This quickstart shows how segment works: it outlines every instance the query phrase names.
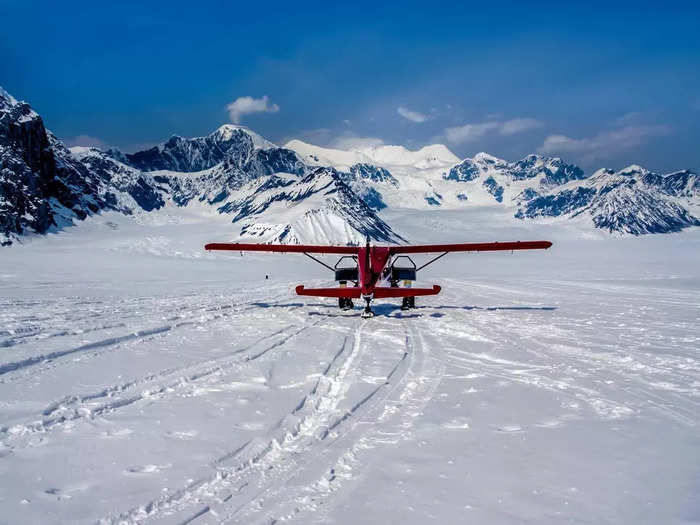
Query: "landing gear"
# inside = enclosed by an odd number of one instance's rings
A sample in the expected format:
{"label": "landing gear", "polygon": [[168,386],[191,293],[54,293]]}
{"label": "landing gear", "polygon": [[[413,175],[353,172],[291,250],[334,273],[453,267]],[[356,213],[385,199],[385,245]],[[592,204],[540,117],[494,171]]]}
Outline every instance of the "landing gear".
{"label": "landing gear", "polygon": [[365,296],[364,299],[366,301],[366,305],[362,314],[360,315],[364,318],[369,318],[374,316],[374,312],[372,310],[370,306],[370,303],[372,299],[372,296]]}
{"label": "landing gear", "polygon": [[413,297],[404,297],[402,303],[401,310],[408,310],[416,307],[415,304],[415,296]]}
{"label": "landing gear", "polygon": [[[343,310],[349,310],[355,308],[351,298],[339,297],[339,308]],[[339,280],[340,288],[347,288],[347,280]],[[343,271],[345,270],[340,270]]]}
{"label": "landing gear", "polygon": [[354,308],[353,300],[349,298],[345,298],[341,297],[340,299],[339,297],[339,308],[343,310],[350,310]]}

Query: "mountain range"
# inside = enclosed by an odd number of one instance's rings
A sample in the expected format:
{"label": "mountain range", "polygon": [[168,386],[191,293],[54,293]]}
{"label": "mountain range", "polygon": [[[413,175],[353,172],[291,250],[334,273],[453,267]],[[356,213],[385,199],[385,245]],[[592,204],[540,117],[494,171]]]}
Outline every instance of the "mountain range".
{"label": "mountain range", "polygon": [[603,168],[587,176],[578,166],[550,157],[531,155],[512,163],[484,153],[460,160],[444,145],[431,145],[413,152],[401,146],[375,146],[348,151],[319,147],[294,139],[280,148],[244,126],[224,125],[206,137],[186,138],[175,136],[155,147],[134,153],[83,147],[68,148],[44,126],[43,119],[31,107],[0,88],[0,245],[9,245],[27,235],[57,231],[98,212],[114,211],[126,214],[150,212],[167,207],[201,207],[203,212],[231,217],[233,237],[290,243],[311,242],[339,243],[360,242],[368,235],[378,242],[404,243],[408,236],[394,230],[382,215],[385,209],[410,209],[422,214],[442,209],[471,211],[477,207],[491,207],[505,218],[524,221],[577,221],[585,228],[594,228],[617,234],[670,233],[700,224],[700,181],[697,174],[689,170],[660,175],[634,165],[618,171]]}

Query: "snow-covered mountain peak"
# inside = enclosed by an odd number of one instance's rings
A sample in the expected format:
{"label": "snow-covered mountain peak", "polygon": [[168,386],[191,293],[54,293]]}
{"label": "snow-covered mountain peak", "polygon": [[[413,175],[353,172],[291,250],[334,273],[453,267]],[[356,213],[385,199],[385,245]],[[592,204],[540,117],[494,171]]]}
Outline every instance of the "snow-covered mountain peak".
{"label": "snow-covered mountain peak", "polygon": [[244,126],[229,124],[224,124],[211,134],[208,136],[224,141],[229,141],[238,132],[243,132],[249,135],[253,142],[255,148],[264,149],[269,149],[277,147],[276,145],[250,129]]}
{"label": "snow-covered mountain peak", "polygon": [[403,146],[391,145],[378,145],[348,150],[343,150],[332,148],[324,148],[295,139],[288,142],[284,147],[297,152],[304,161],[313,165],[329,165],[342,170],[348,170],[352,165],[360,163],[373,164],[390,169],[393,167],[412,167],[417,169],[442,168],[457,164],[460,160],[447,147],[441,144],[429,145],[414,151]]}
{"label": "snow-covered mountain peak", "polygon": [[100,155],[104,153],[97,148],[93,147],[85,146],[74,146],[69,148],[69,150],[76,159],[81,160],[86,157],[91,156]]}
{"label": "snow-covered mountain peak", "polygon": [[18,104],[18,101],[9,93],[5,89],[0,86],[0,102],[2,102],[3,106],[13,106]]}
{"label": "snow-covered mountain peak", "polygon": [[285,144],[284,148],[289,149],[296,152],[306,164],[313,166],[331,166],[343,170],[349,170],[350,166],[360,163],[372,163],[372,159],[363,154],[358,151],[348,151],[331,148],[326,148],[307,143],[297,139],[293,139]]}
{"label": "snow-covered mountain peak", "polygon": [[506,161],[490,154],[485,152],[479,152],[472,157],[472,160],[476,162],[489,163],[506,163]]}
{"label": "snow-covered mountain peak", "polygon": [[444,167],[452,165],[461,161],[447,147],[441,144],[434,144],[426,146],[414,151],[408,149],[403,146],[389,145],[381,145],[364,148],[357,150],[371,159],[375,163],[379,165],[390,166],[412,166],[417,168]]}
{"label": "snow-covered mountain peak", "polygon": [[33,110],[30,105],[13,97],[10,93],[0,86],[0,110],[12,113],[12,118],[17,120],[20,123],[29,121],[39,117],[38,113]]}
{"label": "snow-covered mountain peak", "polygon": [[247,161],[255,151],[266,151],[276,148],[273,144],[263,139],[260,135],[240,126],[225,125],[208,135],[200,137],[186,138],[175,135],[165,142],[146,150],[140,151],[130,154],[125,154],[117,150],[109,150],[107,153],[114,158],[128,165],[143,171],[152,171],[167,170],[181,172],[198,172],[212,167],[227,160],[231,160],[235,165],[240,165]]}
{"label": "snow-covered mountain peak", "polygon": [[618,174],[623,175],[632,175],[642,174],[650,173],[645,168],[641,166],[636,164],[632,164],[623,169],[619,170]]}

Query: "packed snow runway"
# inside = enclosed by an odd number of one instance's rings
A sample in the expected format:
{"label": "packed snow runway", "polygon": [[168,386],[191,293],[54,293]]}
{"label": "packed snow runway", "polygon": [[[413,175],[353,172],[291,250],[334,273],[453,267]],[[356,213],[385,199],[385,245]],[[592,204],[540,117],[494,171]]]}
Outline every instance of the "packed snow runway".
{"label": "packed snow runway", "polygon": [[[2,251],[0,273],[0,522],[266,523],[289,520],[305,523],[468,523],[688,523],[700,521],[700,361],[700,236],[695,232],[655,238],[604,240],[555,240],[555,249],[539,254],[457,256],[423,276],[424,283],[444,286],[440,296],[418,300],[419,308],[403,313],[393,301],[378,301],[375,319],[360,319],[360,309],[342,313],[334,301],[292,295],[296,283],[324,284],[322,269],[299,257],[214,255],[201,252],[203,241],[226,239],[226,225],[186,221],[141,225],[105,214],[59,235]],[[457,239],[453,229],[449,241],[482,240],[471,235]],[[524,237],[546,237],[546,229]]]}

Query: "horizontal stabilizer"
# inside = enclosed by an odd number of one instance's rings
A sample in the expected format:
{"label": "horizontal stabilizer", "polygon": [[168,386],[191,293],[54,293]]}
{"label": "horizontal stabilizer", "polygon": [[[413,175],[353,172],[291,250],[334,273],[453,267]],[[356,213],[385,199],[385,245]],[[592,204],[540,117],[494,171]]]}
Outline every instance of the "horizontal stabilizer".
{"label": "horizontal stabilizer", "polygon": [[338,298],[360,298],[361,294],[361,291],[359,287],[348,287],[342,288],[338,287],[332,288],[313,288],[307,289],[302,285],[296,287],[296,293],[299,295]]}
{"label": "horizontal stabilizer", "polygon": [[378,299],[383,298],[389,298],[410,297],[432,295],[440,294],[441,288],[439,285],[433,285],[433,288],[411,288],[389,287],[378,287],[374,289],[374,298]]}

